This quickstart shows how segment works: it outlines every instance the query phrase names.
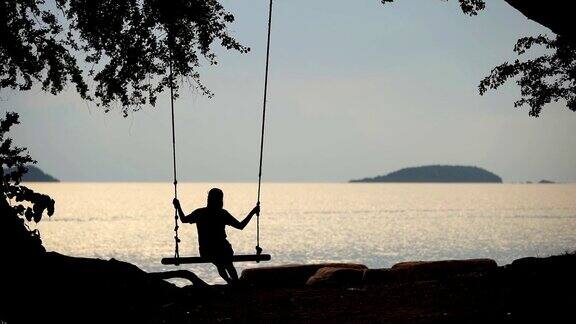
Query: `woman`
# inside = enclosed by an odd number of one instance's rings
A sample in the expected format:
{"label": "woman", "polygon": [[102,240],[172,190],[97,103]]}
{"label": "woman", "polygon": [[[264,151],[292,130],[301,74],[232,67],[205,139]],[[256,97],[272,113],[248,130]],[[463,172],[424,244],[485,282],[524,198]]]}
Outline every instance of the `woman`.
{"label": "woman", "polygon": [[223,191],[217,188],[213,188],[208,192],[207,207],[197,209],[188,215],[184,213],[178,199],[174,199],[173,203],[178,212],[178,216],[183,223],[195,223],[197,227],[199,248],[200,256],[210,260],[217,268],[218,272],[223,279],[228,283],[238,280],[238,274],[232,263],[232,257],[234,253],[231,245],[226,238],[225,226],[227,225],[241,230],[245,228],[255,214],[259,214],[260,206],[258,205],[252,209],[248,215],[240,222],[227,211],[223,207]]}

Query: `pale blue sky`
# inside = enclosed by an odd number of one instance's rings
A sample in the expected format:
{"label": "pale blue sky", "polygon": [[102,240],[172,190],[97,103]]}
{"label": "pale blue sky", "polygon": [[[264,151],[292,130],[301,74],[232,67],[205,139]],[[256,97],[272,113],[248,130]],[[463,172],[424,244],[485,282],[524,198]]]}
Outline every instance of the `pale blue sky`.
{"label": "pale blue sky", "polygon": [[[512,49],[517,37],[547,33],[546,29],[530,21],[500,0],[488,1],[487,9],[475,18],[459,12],[457,1],[403,0],[384,6],[377,0],[275,0],[271,56],[268,123],[264,162],[264,181],[341,181],[387,173],[403,167],[430,164],[460,164],[481,166],[502,176],[506,182],[546,179],[576,182],[576,140],[574,134],[576,115],[557,103],[547,106],[539,119],[529,117],[527,111],[513,108],[520,91],[512,84],[482,97],[478,95],[477,85],[491,68],[513,56]],[[106,114],[93,105],[82,102],[72,91],[55,96],[35,90],[23,93],[3,91],[1,109],[19,111],[23,124],[13,133],[17,142],[28,147],[41,168],[65,181],[171,181],[171,151],[169,98],[167,94],[160,98],[156,108],[146,108],[123,119],[119,110]],[[245,55],[218,50],[220,65],[201,69],[205,84],[216,93],[215,99],[208,99],[188,89],[176,103],[179,171],[182,181],[253,181],[257,180],[260,121],[268,1],[262,0],[226,1],[222,3],[237,17],[230,31],[253,51]]]}

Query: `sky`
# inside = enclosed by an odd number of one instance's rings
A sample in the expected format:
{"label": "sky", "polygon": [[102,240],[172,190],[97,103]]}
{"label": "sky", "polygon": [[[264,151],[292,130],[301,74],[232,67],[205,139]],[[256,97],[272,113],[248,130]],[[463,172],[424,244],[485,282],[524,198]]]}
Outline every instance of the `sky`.
{"label": "sky", "polygon": [[[560,103],[547,105],[539,118],[529,117],[527,108],[514,108],[513,103],[521,95],[514,82],[480,97],[477,84],[496,65],[514,58],[513,47],[519,37],[549,33],[547,29],[527,19],[501,0],[488,1],[486,10],[475,17],[466,16],[459,10],[457,1],[401,0],[383,6],[379,0],[276,0],[274,4],[267,117],[263,172],[263,181],[344,182],[353,179],[384,174],[406,167],[433,164],[468,165],[480,166],[501,176],[505,182],[537,181],[541,179],[576,182],[576,115]],[[171,181],[172,167],[169,94],[160,96],[156,107],[147,107],[124,118],[119,110],[105,113],[93,104],[83,102],[71,88],[55,97],[37,88],[27,92],[4,91],[0,93],[0,111],[18,111],[22,124],[12,132],[16,143],[27,147],[42,169],[64,181]],[[206,98],[193,89],[185,89],[176,104],[177,159],[180,181],[219,182],[257,182],[268,4],[266,0],[224,0],[223,5],[237,17],[229,31],[243,44],[252,48],[251,53],[243,54],[216,49],[220,64],[201,68],[203,82],[216,94],[213,99]]]}

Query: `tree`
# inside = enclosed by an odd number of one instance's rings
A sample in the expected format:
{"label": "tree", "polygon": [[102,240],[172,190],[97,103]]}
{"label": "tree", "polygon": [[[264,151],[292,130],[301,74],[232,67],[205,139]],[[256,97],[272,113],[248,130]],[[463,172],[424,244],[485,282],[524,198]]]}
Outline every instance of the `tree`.
{"label": "tree", "polygon": [[[570,2],[565,1],[543,4],[541,2],[521,0],[504,0],[509,4],[529,18],[552,30],[557,35],[554,39],[543,35],[519,38],[513,50],[521,57],[537,46],[547,48],[547,54],[541,55],[535,58],[523,60],[519,58],[511,63],[506,62],[494,68],[479,84],[479,91],[481,96],[491,89],[497,89],[509,80],[515,80],[520,89],[521,98],[514,103],[515,107],[529,106],[529,116],[538,117],[545,105],[551,102],[565,101],[568,109],[576,112],[576,33],[574,32],[570,7]],[[485,8],[485,0],[459,0],[463,12],[472,16]],[[395,0],[381,0],[381,3],[392,2]]]}
{"label": "tree", "polygon": [[[172,83],[177,93],[179,83],[170,81],[167,71],[172,68],[174,79],[184,80],[208,95],[212,94],[200,81],[200,76],[197,70],[201,63],[217,64],[216,56],[212,49],[213,43],[218,42],[225,48],[245,53],[250,49],[243,46],[227,33],[227,25],[234,21],[234,17],[216,0],[118,0],[91,1],[87,0],[56,0],[49,5],[43,0],[0,0],[0,88],[11,88],[21,90],[29,90],[35,82],[40,82],[45,90],[57,95],[70,82],[82,98],[94,102],[106,111],[119,104],[125,116],[131,110],[136,110],[146,104],[155,105],[157,95]],[[93,83],[95,88],[87,87]]]}
{"label": "tree", "polygon": [[[125,116],[132,110],[138,110],[145,104],[155,105],[158,94],[168,87],[172,87],[177,97],[179,83],[174,80],[186,81],[207,95],[213,95],[201,82],[198,67],[203,63],[218,64],[212,47],[215,42],[227,49],[245,53],[250,50],[236,41],[227,31],[227,27],[235,18],[216,0],[58,0],[48,3],[44,0],[0,0],[0,90],[8,88],[24,91],[29,90],[38,82],[42,89],[56,95],[71,84],[83,99],[93,102],[107,111],[118,105]],[[45,212],[50,216],[54,211],[54,201],[46,195],[39,194],[20,184],[28,163],[35,163],[23,148],[12,147],[12,139],[5,137],[12,126],[19,123],[17,114],[9,113],[1,120],[0,135],[1,144],[2,184],[0,202],[0,247],[14,248],[13,242],[28,242],[16,246],[16,252],[43,251],[38,232],[29,230],[25,221],[40,221]]]}
{"label": "tree", "polygon": [[54,212],[54,200],[46,195],[37,193],[21,184],[22,177],[27,171],[26,165],[37,163],[30,156],[24,148],[12,146],[12,139],[7,136],[11,127],[19,123],[17,113],[7,113],[5,118],[0,119],[0,174],[1,178],[0,219],[0,251],[2,256],[35,255],[44,252],[38,231],[33,231],[28,228],[25,221],[39,222],[45,213],[50,217]]}

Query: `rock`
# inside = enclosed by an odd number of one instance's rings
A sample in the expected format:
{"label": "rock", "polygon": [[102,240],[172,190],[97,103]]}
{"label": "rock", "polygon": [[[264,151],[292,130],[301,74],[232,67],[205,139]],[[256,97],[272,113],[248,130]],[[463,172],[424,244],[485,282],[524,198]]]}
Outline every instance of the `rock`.
{"label": "rock", "polygon": [[313,286],[338,286],[355,285],[361,283],[364,275],[365,269],[350,268],[330,267],[324,267],[317,270],[316,273],[307,280],[306,285]]}
{"label": "rock", "polygon": [[497,263],[491,259],[470,259],[466,260],[455,260],[433,261],[421,261],[405,262],[399,263],[393,266],[390,271],[391,279],[396,281],[419,280],[431,280],[444,279],[455,276],[476,272],[483,272],[495,269],[497,269]]}
{"label": "rock", "polygon": [[310,277],[316,273],[319,269],[327,267],[336,268],[357,269],[362,270],[367,269],[366,265],[346,263],[326,263],[322,264],[290,265],[268,267],[252,268],[243,270],[240,279],[247,284],[262,287],[289,287],[304,286]]}
{"label": "rock", "polygon": [[576,305],[575,299],[565,296],[571,296],[576,289],[576,280],[574,280],[576,271],[576,253],[541,258],[531,257],[514,260],[511,264],[505,266],[505,277],[503,281],[510,287],[510,308],[511,312],[523,314],[522,322],[563,322],[560,318],[550,318],[549,316],[556,316],[566,310],[573,310]]}
{"label": "rock", "polygon": [[507,267],[530,267],[539,266],[548,261],[544,258],[530,257],[525,257],[523,258],[517,259],[512,262],[511,265],[507,265]]}
{"label": "rock", "polygon": [[515,271],[533,271],[549,270],[553,273],[565,269],[572,269],[576,268],[576,253],[562,255],[546,257],[542,258],[534,257],[527,257],[515,260],[511,264],[506,266],[507,269],[511,269]]}
{"label": "rock", "polygon": [[383,284],[391,282],[393,278],[392,270],[387,268],[383,268],[381,269],[369,269],[365,270],[363,278],[363,282],[369,284]]}

